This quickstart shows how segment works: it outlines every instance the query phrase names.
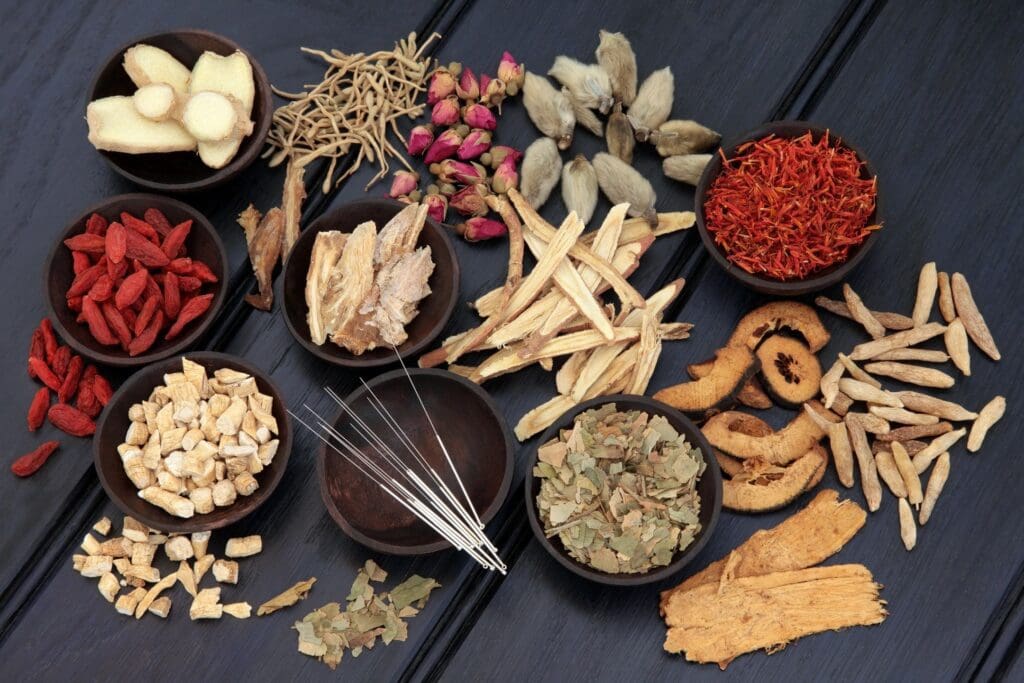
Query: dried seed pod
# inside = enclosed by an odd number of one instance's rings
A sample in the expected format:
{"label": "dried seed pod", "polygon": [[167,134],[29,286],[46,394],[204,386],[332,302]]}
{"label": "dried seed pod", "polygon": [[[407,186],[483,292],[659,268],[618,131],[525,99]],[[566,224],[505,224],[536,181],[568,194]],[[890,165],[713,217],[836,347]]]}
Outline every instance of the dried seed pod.
{"label": "dried seed pod", "polygon": [[914,520],[912,511],[909,504],[905,498],[900,498],[898,505],[899,509],[900,533],[902,541],[907,551],[911,551],[915,547],[917,538],[916,526]]}
{"label": "dried seed pod", "polygon": [[663,157],[682,155],[689,155],[706,151],[719,144],[722,135],[693,120],[671,120],[662,124],[649,135],[648,142],[656,146],[657,153]]}
{"label": "dried seed pod", "polygon": [[839,380],[839,389],[853,399],[892,407],[904,407],[898,397],[891,393],[854,379],[844,377]]}
{"label": "dried seed pod", "polygon": [[603,124],[593,110],[583,105],[572,96],[571,92],[563,85],[562,92],[569,100],[572,105],[576,123],[589,131],[596,136],[600,137],[604,134]]}
{"label": "dried seed pod", "polygon": [[[910,329],[914,326],[911,318],[898,313],[875,311],[871,310],[871,314],[889,330],[898,331]],[[852,319],[852,316],[848,307],[844,301],[838,301],[822,296],[818,296],[815,300],[816,305],[836,315],[847,318]]]}
{"label": "dried seed pod", "polygon": [[967,443],[967,451],[976,452],[980,449],[988,431],[1005,414],[1006,402],[1004,396],[996,396],[981,409],[971,428]]}
{"label": "dried seed pod", "polygon": [[561,150],[567,149],[572,142],[575,117],[572,104],[567,97],[542,76],[527,72],[524,81],[522,102],[531,120],[541,133],[553,139]]}
{"label": "dried seed pod", "polygon": [[951,278],[951,289],[957,315],[963,323],[967,333],[977,346],[992,359],[998,361],[1002,357],[988,327],[974,300],[968,283],[963,275],[959,273],[954,273]]}
{"label": "dried seed pod", "polygon": [[882,451],[875,455],[876,468],[882,481],[887,485],[895,497],[899,498],[903,498],[907,496],[907,492],[905,484],[899,470],[894,462],[892,453],[887,451]]}
{"label": "dried seed pod", "polygon": [[915,469],[908,453],[900,442],[892,442],[892,454],[894,462],[904,482],[907,492],[907,499],[910,504],[917,506],[922,502],[923,497],[919,475]]}
{"label": "dried seed pod", "polygon": [[663,172],[669,178],[695,186],[699,180],[711,158],[711,154],[688,154],[682,155],[670,156],[664,159],[662,164]]}
{"label": "dried seed pod", "polygon": [[608,119],[605,131],[605,136],[609,153],[628,164],[632,163],[635,144],[634,132],[628,118],[622,111],[621,103],[617,103]]}
{"label": "dried seed pod", "polygon": [[599,33],[600,41],[595,54],[598,63],[607,74],[610,81],[613,98],[627,107],[633,103],[637,92],[637,67],[635,54],[628,39],[621,33],[613,33],[602,29]]}
{"label": "dried seed pod", "polygon": [[653,228],[657,225],[657,214],[655,210],[656,195],[651,183],[637,171],[617,157],[604,153],[598,153],[592,161],[597,175],[599,186],[612,204],[629,203],[628,215],[632,216],[643,216]]}
{"label": "dried seed pod", "polygon": [[589,222],[593,215],[598,199],[598,188],[597,175],[593,165],[580,153],[571,161],[565,164],[562,171],[561,181],[562,197],[567,210],[571,212],[575,211],[581,221],[585,224]]}
{"label": "dried seed pod", "polygon": [[952,295],[950,279],[949,274],[943,271],[937,274],[938,300],[938,306],[941,314],[946,323],[952,322],[956,317],[956,311]]}
{"label": "dried seed pod", "polygon": [[928,482],[919,514],[919,521],[922,526],[929,520],[939,496],[948,478],[950,467],[950,454],[946,451],[937,459]]}
{"label": "dried seed pod", "polygon": [[869,373],[889,377],[903,382],[920,386],[935,388],[949,388],[955,385],[955,379],[946,373],[934,368],[929,368],[903,363],[888,361],[866,363],[865,368]]}
{"label": "dried seed pod", "polygon": [[885,336],[886,330],[884,326],[875,318],[859,296],[848,283],[843,283],[843,289],[844,297],[852,318],[863,326],[872,338],[877,340]]}
{"label": "dried seed pod", "polygon": [[882,493],[874,458],[864,430],[856,420],[846,420],[845,424],[849,434],[854,453],[856,455],[860,471],[862,488],[869,511],[877,511],[880,506]]}
{"label": "dried seed pod", "polygon": [[915,468],[919,474],[924,472],[935,458],[942,453],[947,451],[966,434],[966,429],[962,428],[955,431],[950,432],[937,437],[924,449],[919,452],[914,456],[912,461]]}
{"label": "dried seed pod", "polygon": [[970,365],[970,356],[967,333],[963,323],[959,318],[955,318],[948,325],[944,335],[944,340],[947,351],[955,366],[966,376],[970,376],[971,372]]}
{"label": "dried seed pod", "polygon": [[856,360],[872,359],[883,353],[916,345],[937,336],[945,331],[945,325],[933,322],[867,342],[855,346],[849,355],[851,359]]}
{"label": "dried seed pod", "polygon": [[935,262],[928,262],[921,268],[915,302],[912,317],[915,327],[928,323],[934,303],[937,287],[937,271]]}
{"label": "dried seed pod", "polygon": [[630,121],[635,131],[636,139],[641,142],[646,141],[652,131],[656,129],[669,118],[673,104],[674,94],[674,79],[670,67],[665,67],[652,73],[645,79],[628,111]]}
{"label": "dried seed pod", "polygon": [[554,78],[567,88],[573,99],[580,105],[589,109],[597,109],[603,114],[607,114],[613,103],[611,81],[606,71],[597,64],[585,64],[569,57],[560,54],[549,70],[548,75]]}
{"label": "dried seed pod", "polygon": [[561,172],[561,158],[557,147],[553,139],[549,137],[542,137],[537,139],[526,148],[520,171],[520,192],[534,209],[539,210],[549,197],[551,192],[558,184]]}
{"label": "dried seed pod", "polygon": [[869,412],[889,421],[907,425],[930,425],[938,423],[939,420],[937,416],[912,412],[902,408],[896,408],[885,406],[869,405]]}

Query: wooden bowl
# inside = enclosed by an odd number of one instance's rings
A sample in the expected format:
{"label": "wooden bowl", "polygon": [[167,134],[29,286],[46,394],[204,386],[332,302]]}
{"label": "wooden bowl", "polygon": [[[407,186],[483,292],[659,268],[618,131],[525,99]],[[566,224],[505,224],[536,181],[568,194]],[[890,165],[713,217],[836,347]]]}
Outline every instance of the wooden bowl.
{"label": "wooden bowl", "polygon": [[[696,187],[695,200],[696,221],[699,233],[705,247],[715,262],[728,274],[746,286],[760,293],[775,296],[797,296],[821,290],[844,281],[864,258],[882,231],[874,230],[856,247],[852,248],[846,260],[818,271],[805,278],[797,280],[780,280],[761,274],[749,273],[731,262],[709,232],[705,223],[704,206],[707,192],[723,169],[721,156],[715,153],[706,167]],[[758,140],[772,134],[782,138],[795,138],[811,132],[815,140],[819,140],[827,131],[836,145],[852,149],[863,164],[862,178],[877,178],[877,173],[865,155],[845,138],[825,127],[805,121],[780,121],[767,123],[723,145],[722,152],[731,159],[739,146],[747,142]],[[881,191],[876,194],[875,210],[868,220],[869,225],[881,222]]]}
{"label": "wooden bowl", "polygon": [[[410,369],[409,373],[449,453],[475,509],[485,524],[492,519],[506,498],[514,469],[512,436],[500,412],[488,394],[477,385],[453,373],[435,369]],[[323,444],[317,457],[321,496],[330,515],[350,538],[376,551],[399,555],[417,555],[435,552],[452,546],[429,527],[396,502],[345,458]],[[382,374],[367,383],[427,460],[458,497],[459,490],[422,408],[415,399],[404,371],[400,369]],[[359,387],[344,400],[381,438],[407,461],[412,461],[411,455],[399,446],[397,439],[370,405],[366,387]],[[381,459],[357,434],[347,413],[342,409],[332,423],[335,428],[376,461]]]}
{"label": "wooden bowl", "polygon": [[610,574],[595,569],[578,561],[569,555],[559,538],[547,538],[537,510],[536,500],[542,481],[531,473],[537,463],[537,449],[533,450],[524,487],[527,513],[533,533],[547,552],[563,566],[580,576],[598,583],[615,586],[634,586],[656,582],[678,573],[698,555],[714,531],[721,511],[722,495],[722,479],[720,469],[709,444],[697,425],[679,411],[661,402],[645,396],[620,394],[596,398],[582,403],[569,410],[545,431],[537,442],[538,447],[556,438],[561,430],[571,428],[576,417],[585,411],[614,402],[620,411],[641,410],[652,416],[661,415],[691,444],[700,449],[707,465],[696,486],[701,499],[700,521],[701,529],[689,546],[676,554],[671,563],[642,574]]}
{"label": "wooden bowl", "polygon": [[[44,272],[46,301],[50,316],[61,337],[78,353],[96,362],[112,366],[131,367],[146,365],[179,353],[197,341],[208,329],[224,302],[228,272],[227,257],[222,241],[210,222],[194,208],[177,200],[153,194],[126,194],[112,197],[88,208],[66,227],[52,247]],[[147,208],[156,208],[162,211],[172,225],[188,219],[194,221],[185,246],[190,257],[204,261],[219,279],[217,283],[205,284],[202,293],[212,292],[214,296],[209,309],[202,317],[188,324],[180,336],[171,341],[160,338],[146,353],[133,357],[119,347],[102,346],[92,337],[86,325],[77,321],[78,314],[68,308],[65,295],[74,278],[71,252],[64,244],[65,239],[84,232],[86,221],[95,212],[112,221],[117,220],[123,211],[141,218]]]}
{"label": "wooden bowl", "polygon": [[195,152],[131,154],[98,150],[116,172],[136,184],[160,192],[193,192],[210,189],[234,178],[255,161],[263,149],[273,115],[272,92],[266,73],[252,55],[227,38],[205,30],[184,29],[140,37],[127,43],[112,54],[99,71],[90,90],[89,101],[109,96],[133,94],[137,89],[123,68],[123,55],[128,48],[143,43],[164,49],[190,69],[202,53],[208,51],[225,56],[241,50],[248,58],[252,68],[255,86],[255,96],[251,118],[254,123],[253,132],[244,139],[234,158],[222,169],[213,169],[203,164]]}
{"label": "wooden bowl", "polygon": [[181,533],[218,529],[237,522],[255,510],[271,496],[283,477],[292,445],[292,429],[280,390],[264,372],[240,358],[226,354],[203,351],[184,355],[189,359],[206,367],[211,375],[214,370],[226,367],[245,372],[256,378],[259,390],[273,398],[273,414],[279,426],[279,448],[271,464],[255,475],[259,486],[251,496],[238,496],[235,503],[226,507],[218,507],[208,514],[197,514],[187,519],[174,516],[138,497],[138,490],[125,474],[117,448],[123,441],[130,422],[128,415],[130,406],[147,398],[155,386],[162,384],[164,373],[181,372],[181,358],[177,357],[164,360],[137,371],[116,391],[100,418],[93,440],[94,464],[101,483],[111,500],[126,514],[153,528],[166,532]]}
{"label": "wooden bowl", "polygon": [[[289,329],[298,342],[314,355],[334,365],[357,368],[378,367],[396,362],[395,350],[390,347],[380,347],[357,356],[328,340],[320,347],[311,340],[307,320],[308,308],[305,298],[306,279],[313,246],[318,232],[332,230],[351,232],[362,222],[374,220],[379,230],[406,205],[387,199],[366,199],[345,204],[321,216],[301,232],[285,263],[282,288],[284,317]],[[420,302],[418,315],[405,327],[409,337],[397,350],[403,360],[424,351],[441,333],[453,313],[459,294],[459,265],[448,231],[442,226],[428,218],[417,243],[417,247],[427,246],[431,248],[435,268],[428,282],[431,293]]]}

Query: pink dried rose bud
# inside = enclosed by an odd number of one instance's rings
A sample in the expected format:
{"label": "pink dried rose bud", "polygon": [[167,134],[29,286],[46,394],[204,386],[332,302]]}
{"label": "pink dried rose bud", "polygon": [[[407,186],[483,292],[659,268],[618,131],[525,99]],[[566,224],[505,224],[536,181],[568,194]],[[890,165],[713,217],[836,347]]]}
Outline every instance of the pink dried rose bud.
{"label": "pink dried rose bud", "polygon": [[509,154],[501,163],[494,173],[492,180],[492,187],[495,192],[499,194],[504,194],[510,189],[517,187],[518,181],[518,174],[516,168],[516,159]]}
{"label": "pink dried rose bud", "polygon": [[468,241],[475,242],[500,237],[507,234],[507,228],[503,222],[483,217],[473,217],[456,226],[456,231]]}
{"label": "pink dried rose bud", "polygon": [[[523,86],[525,78],[525,69],[523,64],[517,62],[513,56],[506,50],[500,60],[497,72],[498,78],[504,81],[507,86],[515,86],[516,91]],[[510,91],[509,95],[515,95],[515,91]]]}
{"label": "pink dried rose bud", "polygon": [[465,100],[477,100],[480,96],[480,88],[479,83],[473,71],[469,68],[465,67],[460,75],[458,82],[455,89],[457,96]]}
{"label": "pink dried rose bud", "polygon": [[472,184],[480,183],[486,181],[486,169],[478,164],[464,162],[451,159],[447,159],[430,166],[430,170],[441,183],[449,183]]}
{"label": "pink dried rose bud", "polygon": [[460,112],[457,98],[453,97],[448,97],[435,103],[432,109],[431,117],[431,121],[435,126],[444,127],[454,125],[459,122]]}
{"label": "pink dried rose bud", "polygon": [[481,93],[487,92],[486,91],[492,78],[486,74],[481,74],[479,81],[479,85]]}
{"label": "pink dried rose bud", "polygon": [[448,198],[441,194],[428,194],[423,198],[423,202],[428,208],[427,215],[433,220],[440,223],[444,222],[446,216],[448,205]]}
{"label": "pink dried rose bud", "polygon": [[395,172],[389,192],[389,196],[393,198],[399,198],[400,196],[407,195],[417,189],[420,174],[413,172],[401,170]]}
{"label": "pink dried rose bud", "polygon": [[424,159],[425,163],[430,164],[452,157],[459,148],[463,141],[462,138],[453,127],[443,132],[433,143],[427,151]]}
{"label": "pink dried rose bud", "polygon": [[463,161],[477,158],[491,147],[491,132],[483,130],[472,130],[459,147],[457,153],[458,158]]}
{"label": "pink dried rose bud", "polygon": [[488,82],[487,87],[482,90],[481,101],[489,104],[493,106],[499,106],[505,98],[507,90],[507,84],[501,79],[493,79]]}
{"label": "pink dried rose bud", "polygon": [[430,124],[416,125],[410,133],[408,138],[407,149],[410,155],[417,156],[425,152],[430,146],[434,140],[434,129]]}
{"label": "pink dried rose bud", "polygon": [[514,148],[507,146],[500,145],[492,147],[489,151],[491,160],[490,165],[492,169],[497,169],[504,160],[511,156],[517,163],[523,157],[522,152]]}
{"label": "pink dried rose bud", "polygon": [[479,103],[467,106],[463,110],[462,115],[462,119],[469,127],[492,131],[496,129],[497,124],[497,120],[493,112],[484,105]]}
{"label": "pink dried rose bud", "polygon": [[456,82],[454,77],[446,68],[439,68],[433,75],[428,90],[427,99],[427,103],[432,105],[450,96],[456,90]]}
{"label": "pink dried rose bud", "polygon": [[482,216],[488,214],[488,208],[485,198],[488,193],[484,183],[469,185],[456,192],[450,199],[450,206],[462,215],[469,216]]}

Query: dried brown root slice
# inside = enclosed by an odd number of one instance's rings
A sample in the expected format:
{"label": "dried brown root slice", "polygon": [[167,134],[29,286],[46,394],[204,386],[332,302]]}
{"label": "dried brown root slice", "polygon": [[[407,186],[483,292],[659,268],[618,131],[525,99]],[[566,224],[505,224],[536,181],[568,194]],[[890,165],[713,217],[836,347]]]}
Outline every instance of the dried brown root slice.
{"label": "dried brown root slice", "polygon": [[[896,313],[875,311],[871,310],[871,315],[885,326],[889,330],[897,331],[909,329],[914,326],[913,321],[910,317]],[[815,298],[815,304],[829,312],[848,319],[853,319],[848,306],[844,301],[833,300],[823,296]]]}
{"label": "dried brown root slice", "polygon": [[838,381],[839,389],[844,393],[856,401],[861,401],[893,407],[903,407],[901,400],[892,393],[875,387],[869,384],[850,378],[843,378]]}
{"label": "dried brown root slice", "polygon": [[704,378],[691,382],[686,382],[658,391],[653,397],[699,419],[705,419],[709,413],[724,410],[734,404],[736,396],[740,389],[757,370],[759,363],[751,351],[744,347],[725,347],[716,352],[715,362],[710,371]]}
{"label": "dried brown root slice", "polygon": [[901,441],[941,435],[952,431],[952,425],[948,422],[934,422],[934,423],[919,425],[912,425],[891,430],[887,433],[878,435],[877,439],[884,442]]}
{"label": "dried brown root slice", "polygon": [[967,333],[977,346],[987,355],[994,360],[1000,360],[1001,355],[986,323],[974,300],[968,283],[962,273],[954,273],[951,278],[951,288],[957,314],[963,323]]}
{"label": "dried brown root slice", "polygon": [[952,376],[937,369],[889,361],[866,363],[865,370],[872,374],[889,377],[905,383],[932,388],[949,388],[955,385],[955,380]]}
{"label": "dried brown root slice", "polygon": [[[270,209],[265,216],[260,217],[259,212],[251,205],[239,216],[238,221],[245,231],[248,254],[258,285],[258,294],[248,294],[245,299],[250,305],[268,312],[273,305],[273,271],[280,254],[284,229],[284,213],[277,207]],[[320,301],[319,289],[312,293],[313,301]],[[318,281],[320,288],[326,284],[326,280]],[[307,293],[311,284],[307,279]],[[311,268],[316,259],[311,259]],[[311,308],[308,315],[314,315]]]}
{"label": "dried brown root slice", "polygon": [[854,400],[846,394],[840,391],[836,396],[836,397],[829,409],[839,416],[844,416],[854,404]]}
{"label": "dried brown root slice", "polygon": [[919,523],[923,526],[929,520],[939,496],[948,478],[950,467],[950,454],[946,452],[939,456],[935,463],[927,485],[919,514]]}
{"label": "dried brown root slice", "polygon": [[[765,391],[761,383],[756,376],[752,376],[740,389],[736,396],[737,402],[748,407],[761,410],[770,408],[773,404],[771,399]],[[688,365],[687,372],[694,379],[699,379],[707,375],[714,362],[713,358],[708,360]]]}
{"label": "dried brown root slice", "polygon": [[772,465],[756,460],[745,460],[742,472],[736,475],[730,480],[723,483],[723,506],[728,509],[746,513],[756,513],[772,511],[787,506],[806,490],[815,476],[824,466],[825,460],[820,450],[812,449],[786,467]]}
{"label": "dried brown root slice", "polygon": [[936,424],[939,420],[936,416],[913,412],[902,408],[894,408],[886,406],[869,405],[869,412],[891,423],[895,423],[907,425],[927,425]]}
{"label": "dried brown root slice", "polygon": [[728,426],[736,413],[731,411],[711,417],[702,427],[702,431],[711,445],[732,456],[745,459],[757,458],[771,464],[785,465],[801,457],[825,436],[825,432],[805,411],[799,414],[783,428],[767,436],[750,436],[731,430]]}
{"label": "dried brown root slice", "polygon": [[950,278],[947,272],[939,272],[937,275],[938,299],[938,305],[941,315],[946,323],[952,322],[956,317],[956,311],[952,295]]}
{"label": "dried brown root slice", "polygon": [[929,466],[934,459],[938,457],[941,453],[946,452],[966,434],[966,429],[962,428],[955,431],[950,432],[937,437],[933,440],[922,450],[915,454],[912,460],[914,466],[919,475],[923,473]]}
{"label": "dried brown root slice", "polygon": [[929,321],[937,290],[937,270],[935,262],[927,262],[920,271],[914,309],[913,307],[912,317],[915,326],[921,326]]}
{"label": "dried brown root slice", "polygon": [[791,301],[780,301],[766,304],[749,312],[740,320],[729,339],[727,346],[744,346],[754,350],[763,339],[783,328],[787,328],[799,333],[803,337],[811,351],[816,353],[828,343],[830,335],[823,325],[814,309],[802,303]]}
{"label": "dried brown root slice", "polygon": [[[773,650],[803,636],[860,625],[873,625],[883,622],[887,614],[879,594],[880,585],[874,582],[870,571],[862,565],[834,565],[734,579],[730,572],[719,585],[705,585],[673,596],[664,610],[669,628],[664,645],[667,652],[685,652],[688,661],[718,664],[723,669],[739,655],[761,649]],[[742,561],[742,555],[732,563]]]}
{"label": "dried brown root slice", "polygon": [[892,442],[892,454],[894,462],[904,482],[907,492],[907,499],[910,504],[915,506],[919,506],[923,499],[920,478],[913,465],[909,455],[906,450],[900,442]]}
{"label": "dried brown root slice", "polygon": [[875,454],[876,468],[881,479],[888,487],[894,496],[898,498],[902,498],[907,496],[907,489],[899,470],[896,465],[891,452],[887,451],[883,451]]}
{"label": "dried brown root slice", "polygon": [[863,360],[872,359],[881,354],[895,350],[917,345],[945,332],[945,326],[940,323],[933,322],[868,342],[857,345],[849,355],[852,360]]}
{"label": "dried brown root slice", "polygon": [[873,339],[878,339],[885,336],[886,332],[886,328],[872,314],[863,302],[859,296],[848,283],[844,283],[843,288],[844,297],[851,316],[855,321],[861,324]]}
{"label": "dried brown root slice", "polygon": [[796,339],[781,335],[773,335],[765,340],[754,353],[760,362],[760,376],[769,395],[784,406],[795,407],[815,397],[818,393],[822,375],[821,367],[816,355],[802,342]]}
{"label": "dried brown root slice", "polygon": [[966,330],[960,318],[956,318],[948,324],[944,336],[944,340],[947,351],[955,366],[966,376],[970,376],[971,372],[970,363],[970,354]]}
{"label": "dried brown root slice", "polygon": [[967,443],[967,451],[976,452],[980,449],[987,434],[991,427],[1003,417],[1006,407],[1006,401],[1004,396],[996,396],[982,408],[971,427]]}
{"label": "dried brown root slice", "polygon": [[853,450],[857,460],[861,481],[862,488],[869,511],[873,512],[879,509],[881,502],[881,487],[874,458],[867,439],[866,433],[858,421],[847,419],[845,422]]}
{"label": "dried brown root slice", "polygon": [[916,546],[917,536],[917,532],[912,510],[906,498],[900,498],[898,502],[898,506],[900,526],[900,535],[903,543],[907,551],[911,551]]}

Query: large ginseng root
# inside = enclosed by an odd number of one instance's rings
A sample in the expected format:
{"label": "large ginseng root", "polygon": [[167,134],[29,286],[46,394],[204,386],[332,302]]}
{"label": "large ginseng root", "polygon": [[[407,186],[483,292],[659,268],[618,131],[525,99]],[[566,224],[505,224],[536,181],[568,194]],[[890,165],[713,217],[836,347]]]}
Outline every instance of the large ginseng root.
{"label": "large ginseng root", "polygon": [[737,656],[760,649],[775,650],[800,637],[817,633],[860,625],[881,624],[887,613],[879,594],[880,585],[874,582],[870,571],[861,564],[838,565],[772,573],[767,575],[736,578],[732,569],[743,561],[741,553],[735,552],[729,558],[721,581],[716,584],[706,584],[672,596],[664,612],[669,628],[663,649],[673,653],[685,652],[687,660],[702,663],[718,663],[723,670]]}

